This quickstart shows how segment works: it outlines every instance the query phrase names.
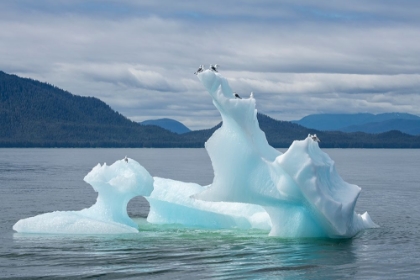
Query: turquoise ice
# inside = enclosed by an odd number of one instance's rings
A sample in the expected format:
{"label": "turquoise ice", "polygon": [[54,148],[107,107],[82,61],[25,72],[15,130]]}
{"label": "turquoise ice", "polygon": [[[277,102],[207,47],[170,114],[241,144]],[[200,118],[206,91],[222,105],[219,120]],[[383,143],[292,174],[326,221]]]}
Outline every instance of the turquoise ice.
{"label": "turquoise ice", "polygon": [[362,215],[355,212],[355,206],[361,190],[358,186],[345,182],[336,171],[333,160],[319,148],[318,143],[309,136],[300,141],[294,141],[284,155],[269,145],[265,136],[259,127],[257,118],[256,101],[252,95],[248,98],[236,99],[227,80],[218,73],[208,70],[197,74],[198,78],[212,97],[213,103],[221,114],[223,125],[205,142],[205,147],[210,157],[214,173],[213,183],[206,186],[157,177],[153,178],[139,163],[132,159],[118,161],[111,165],[98,165],[84,178],[98,193],[97,201],[92,207],[78,211],[58,211],[20,220],[12,228],[19,232],[42,233],[89,234],[138,233],[138,226],[127,214],[127,204],[134,196],[144,196],[149,201],[150,209],[147,222],[157,224],[170,224],[207,229],[237,228],[246,229],[256,228],[270,231],[269,235],[288,238],[306,237],[349,238],[364,229],[377,227],[366,212]]}

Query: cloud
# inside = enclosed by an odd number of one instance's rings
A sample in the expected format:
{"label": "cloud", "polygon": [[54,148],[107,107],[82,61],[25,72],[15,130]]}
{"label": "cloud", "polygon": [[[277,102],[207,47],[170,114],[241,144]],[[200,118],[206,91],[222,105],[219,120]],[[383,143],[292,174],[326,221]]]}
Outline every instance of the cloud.
{"label": "cloud", "polygon": [[192,128],[206,128],[218,123],[221,119],[204,89],[193,74],[199,64],[219,63],[222,74],[229,79],[232,87],[244,97],[254,90],[259,110],[279,119],[296,119],[315,112],[370,112],[375,113],[397,111],[420,114],[420,109],[413,105],[418,101],[420,66],[420,7],[417,1],[392,2],[374,1],[335,2],[320,0],[309,5],[303,1],[188,1],[180,2],[123,0],[91,1],[24,0],[20,1],[0,1],[0,70],[48,82],[75,94],[98,97],[129,118],[140,121],[150,118],[170,117],[181,121]]}
{"label": "cloud", "polygon": [[155,70],[149,70],[147,65],[115,64],[110,64],[82,63],[77,65],[71,64],[63,64],[59,65],[61,72],[76,72],[83,77],[83,78],[92,82],[98,82],[109,83],[120,87],[140,89],[145,89],[163,92],[179,92],[187,90],[182,83],[182,81],[176,80],[171,80],[170,75],[167,75],[163,69]]}
{"label": "cloud", "polygon": [[235,79],[230,77],[230,83],[242,89],[248,88],[256,92],[285,94],[320,95],[333,93],[338,94],[344,93],[348,94],[355,93],[392,93],[407,94],[413,94],[417,93],[417,88],[420,88],[420,74],[381,75],[342,74],[318,73],[297,73],[263,74],[256,75],[253,73],[242,73],[241,77]]}

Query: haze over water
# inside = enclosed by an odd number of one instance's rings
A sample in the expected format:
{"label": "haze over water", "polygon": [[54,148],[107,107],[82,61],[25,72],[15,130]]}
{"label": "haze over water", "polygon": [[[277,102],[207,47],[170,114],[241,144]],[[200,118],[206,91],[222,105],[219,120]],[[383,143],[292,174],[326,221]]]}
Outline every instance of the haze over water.
{"label": "haze over water", "polygon": [[0,278],[23,277],[77,278],[92,277],[145,277],[149,279],[192,278],[242,279],[247,278],[323,279],[386,279],[417,278],[420,274],[420,210],[418,206],[420,150],[366,150],[350,149],[346,150],[324,149],[335,162],[339,173],[347,182],[359,185],[362,189],[356,208],[357,213],[367,211],[380,228],[364,231],[351,240],[301,239],[284,239],[268,237],[266,231],[254,230],[214,230],[188,229],[175,226],[162,226],[150,225],[145,220],[149,209],[144,198],[135,198],[129,205],[128,213],[139,223],[140,233],[131,235],[103,236],[34,235],[13,233],[12,225],[20,219],[58,210],[79,210],[90,206],[95,202],[96,194],[82,179],[96,164],[106,162],[110,164],[126,155],[141,163],[152,175],[205,185],[212,183],[213,171],[205,149],[0,149],[0,202],[2,206],[0,232]]}

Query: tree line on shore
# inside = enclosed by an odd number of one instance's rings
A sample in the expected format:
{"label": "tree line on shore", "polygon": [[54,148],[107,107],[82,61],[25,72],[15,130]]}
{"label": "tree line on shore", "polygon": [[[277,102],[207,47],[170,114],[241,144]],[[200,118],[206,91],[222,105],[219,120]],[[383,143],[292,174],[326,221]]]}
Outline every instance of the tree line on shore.
{"label": "tree line on shore", "polygon": [[[0,147],[84,147],[88,148],[101,147],[117,148],[121,147],[144,148],[203,148],[205,142],[221,124],[209,129],[194,131],[182,134],[176,134],[157,126],[142,125],[128,119],[97,98],[77,96],[49,84],[4,73],[0,71]],[[412,136],[396,131],[392,131],[380,134],[352,133],[319,131],[306,128],[297,124],[285,121],[279,121],[262,114],[257,115],[261,130],[265,132],[269,144],[277,148],[287,148],[295,140],[305,139],[307,135],[316,133],[321,140],[320,146],[326,148],[420,148],[420,136]]]}

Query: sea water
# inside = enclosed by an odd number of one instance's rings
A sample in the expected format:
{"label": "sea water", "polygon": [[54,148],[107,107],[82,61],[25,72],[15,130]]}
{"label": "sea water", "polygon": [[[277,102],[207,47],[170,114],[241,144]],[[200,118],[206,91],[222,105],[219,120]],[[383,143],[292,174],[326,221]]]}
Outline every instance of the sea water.
{"label": "sea water", "polygon": [[412,279],[420,277],[420,173],[420,150],[348,149],[324,149],[336,163],[336,168],[345,181],[359,185],[362,189],[356,208],[357,212],[367,211],[380,228],[363,231],[353,238],[346,240],[312,239],[283,239],[266,236],[268,232],[260,230],[212,230],[152,225],[147,223],[148,204],[144,198],[137,197],[128,204],[128,213],[139,225],[139,233],[107,236],[82,235],[78,236],[22,234],[15,233],[12,229],[13,224],[20,219],[58,210],[79,210],[90,206],[95,202],[96,194],[82,179],[97,163],[112,163],[127,156],[134,159],[144,166],[152,176],[156,176],[206,185],[212,183],[213,173],[210,160],[204,149],[0,149],[0,278],[102,278],[191,279],[198,278],[231,279]]}

